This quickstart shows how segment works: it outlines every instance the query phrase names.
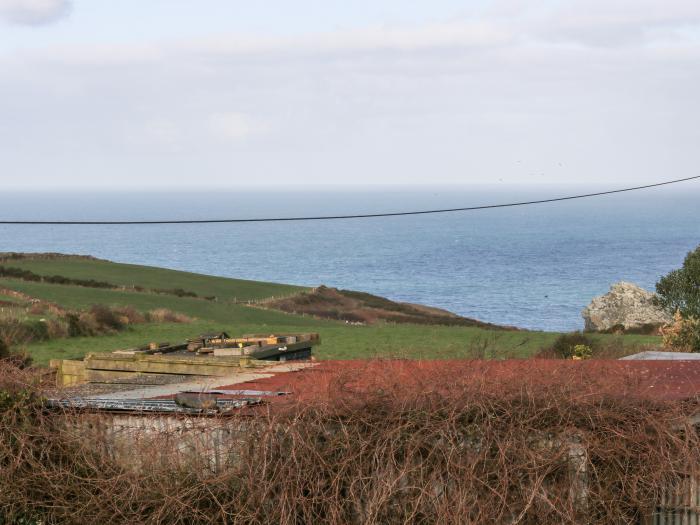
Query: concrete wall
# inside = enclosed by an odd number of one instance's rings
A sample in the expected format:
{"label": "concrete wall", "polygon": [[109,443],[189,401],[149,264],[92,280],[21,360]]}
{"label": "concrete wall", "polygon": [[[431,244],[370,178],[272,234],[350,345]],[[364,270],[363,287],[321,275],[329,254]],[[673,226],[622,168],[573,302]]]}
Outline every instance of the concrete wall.
{"label": "concrete wall", "polygon": [[77,432],[81,440],[92,444],[125,467],[138,469],[154,459],[160,464],[168,463],[216,472],[223,470],[235,460],[242,445],[241,437],[247,424],[239,418],[220,416],[209,417],[165,414],[144,414],[100,413],[96,412],[67,416],[67,424]]}

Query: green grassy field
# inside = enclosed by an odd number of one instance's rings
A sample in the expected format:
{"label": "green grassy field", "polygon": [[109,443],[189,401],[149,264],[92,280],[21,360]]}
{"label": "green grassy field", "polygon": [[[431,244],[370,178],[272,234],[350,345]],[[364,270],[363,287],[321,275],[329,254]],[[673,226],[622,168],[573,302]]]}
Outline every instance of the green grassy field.
{"label": "green grassy field", "polygon": [[75,279],[93,279],[127,287],[140,286],[144,288],[161,289],[181,288],[193,292],[202,297],[215,296],[220,300],[235,301],[245,301],[266,298],[273,296],[286,296],[306,289],[291,285],[225,278],[154,267],[117,263],[97,259],[60,257],[55,259],[26,259],[10,260],[2,263],[3,265],[25,269],[41,275],[58,275]]}
{"label": "green grassy field", "polygon": [[114,290],[24,281],[11,279],[0,279],[0,285],[25,293],[33,297],[53,302],[67,308],[78,309],[87,308],[94,304],[102,304],[112,306],[132,306],[143,311],[159,308],[168,308],[201,319],[230,324],[270,323],[280,325],[301,324],[307,326],[314,324],[313,320],[274,311],[269,311],[244,305],[225,302],[142,292]]}
{"label": "green grassy field", "polygon": [[[89,352],[112,350],[131,347],[152,341],[176,342],[206,331],[225,330],[231,334],[315,331],[321,334],[323,344],[314,350],[319,359],[352,359],[377,357],[432,358],[484,357],[489,358],[528,357],[555,340],[557,333],[500,331],[469,327],[457,327],[398,324],[383,324],[360,326],[283,313],[232,303],[228,299],[245,297],[255,299],[292,293],[300,288],[290,286],[222,278],[148,267],[74,258],[63,258],[52,260],[29,260],[11,261],[5,265],[22,267],[43,275],[61,275],[73,278],[102,280],[127,285],[164,288],[178,287],[204,295],[215,295],[221,299],[216,301],[144,292],[114,290],[24,281],[4,278],[0,279],[0,286],[23,292],[33,297],[53,302],[70,309],[83,309],[95,304],[114,306],[132,306],[142,311],[165,308],[186,314],[195,320],[190,324],[138,324],[121,333],[106,336],[65,338],[30,344],[27,349],[37,364],[46,364],[51,358],[79,358]],[[632,347],[658,342],[658,337],[624,336],[620,341]],[[596,337],[606,339],[615,337],[602,335]]]}

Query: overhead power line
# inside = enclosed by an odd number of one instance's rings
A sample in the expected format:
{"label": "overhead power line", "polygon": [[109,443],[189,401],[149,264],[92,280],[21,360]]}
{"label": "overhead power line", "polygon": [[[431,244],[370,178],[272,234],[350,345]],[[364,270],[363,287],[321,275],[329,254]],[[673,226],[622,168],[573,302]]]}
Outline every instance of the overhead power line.
{"label": "overhead power line", "polygon": [[390,217],[435,214],[472,211],[532,205],[580,199],[646,189],[675,184],[692,180],[700,179],[700,175],[634,187],[583,194],[544,199],[508,203],[463,207],[412,211],[377,213],[338,215],[283,217],[252,218],[164,220],[0,220],[0,224],[9,225],[139,225],[236,223],[333,220]]}

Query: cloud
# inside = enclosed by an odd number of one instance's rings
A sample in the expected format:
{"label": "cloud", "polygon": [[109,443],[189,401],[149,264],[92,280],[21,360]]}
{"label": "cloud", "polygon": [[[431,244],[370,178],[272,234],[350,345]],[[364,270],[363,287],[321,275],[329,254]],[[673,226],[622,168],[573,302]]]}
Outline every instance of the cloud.
{"label": "cloud", "polygon": [[0,0],[0,18],[10,24],[33,26],[43,25],[52,23],[68,15],[72,8],[72,3],[68,0]]}
{"label": "cloud", "polygon": [[513,36],[508,26],[497,22],[485,21],[454,21],[409,28],[388,26],[373,26],[329,32],[316,32],[290,37],[274,37],[250,35],[224,35],[179,43],[182,49],[205,54],[237,55],[241,56],[278,54],[286,56],[295,55],[309,56],[383,52],[388,51],[409,53],[433,49],[458,48],[465,49],[481,49],[504,46],[512,42]]}
{"label": "cloud", "polygon": [[249,34],[226,34],[189,39],[178,39],[145,43],[131,42],[122,44],[62,45],[23,51],[21,60],[47,60],[51,62],[83,66],[151,64],[168,59],[184,59],[196,61],[218,58],[238,58],[264,57],[268,59],[279,59],[319,57],[335,58],[352,55],[370,55],[377,52],[414,53],[445,49],[471,49],[479,51],[503,47],[513,43],[514,36],[508,24],[486,21],[456,21],[411,28],[388,26],[384,27],[376,26],[327,32],[316,32],[293,36],[273,36]]}
{"label": "cloud", "polygon": [[577,0],[568,3],[553,11],[550,16],[544,18],[537,24],[539,33],[545,39],[550,38],[555,41],[572,42],[597,47],[605,47],[622,45],[652,43],[657,41],[683,37],[681,31],[690,28],[697,28],[700,24],[700,4],[694,0],[675,0],[667,2],[659,2],[655,0],[620,0],[613,2],[606,0]]}
{"label": "cloud", "polygon": [[266,131],[266,126],[245,114],[237,112],[228,112],[224,113],[213,114],[209,118],[209,128],[215,138],[225,141],[237,142],[261,134]]}
{"label": "cloud", "polygon": [[371,25],[289,35],[244,33],[189,35],[178,39],[155,35],[146,41],[29,46],[0,54],[0,154],[6,167],[4,183],[41,184],[62,176],[68,185],[115,185],[278,184],[293,180],[308,183],[353,183],[488,182],[503,177],[507,182],[622,181],[654,180],[662,173],[686,173],[699,163],[700,107],[695,87],[699,84],[700,31],[694,29],[700,19],[697,0],[672,0],[655,8],[653,0],[638,0],[647,8],[635,11],[632,0],[573,0],[538,8],[496,13],[492,11],[420,25]]}

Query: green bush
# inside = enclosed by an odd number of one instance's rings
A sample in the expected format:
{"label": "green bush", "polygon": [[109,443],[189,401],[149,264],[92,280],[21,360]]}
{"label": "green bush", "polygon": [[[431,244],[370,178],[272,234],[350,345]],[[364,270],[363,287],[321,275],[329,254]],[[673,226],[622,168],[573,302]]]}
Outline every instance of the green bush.
{"label": "green bush", "polygon": [[155,288],[151,290],[156,293],[172,295],[179,297],[199,297],[195,292],[188,291],[181,288],[165,289]]}
{"label": "green bush", "polygon": [[40,320],[28,320],[23,323],[26,329],[29,340],[34,341],[44,341],[49,339],[49,333],[48,326],[46,321]]}
{"label": "green bush", "polygon": [[700,246],[693,251],[688,253],[681,268],[673,271],[660,279],[656,284],[657,300],[660,305],[671,313],[680,312],[683,317],[693,317],[700,318]]}
{"label": "green bush", "polygon": [[579,360],[583,360],[588,359],[592,357],[592,350],[590,346],[586,345],[579,344],[574,346],[573,351],[573,359]]}
{"label": "green bush", "polygon": [[560,335],[552,344],[548,350],[557,357],[567,359],[573,358],[575,354],[575,348],[578,346],[584,346],[590,349],[594,347],[594,341],[586,335],[580,332],[573,332]]}

